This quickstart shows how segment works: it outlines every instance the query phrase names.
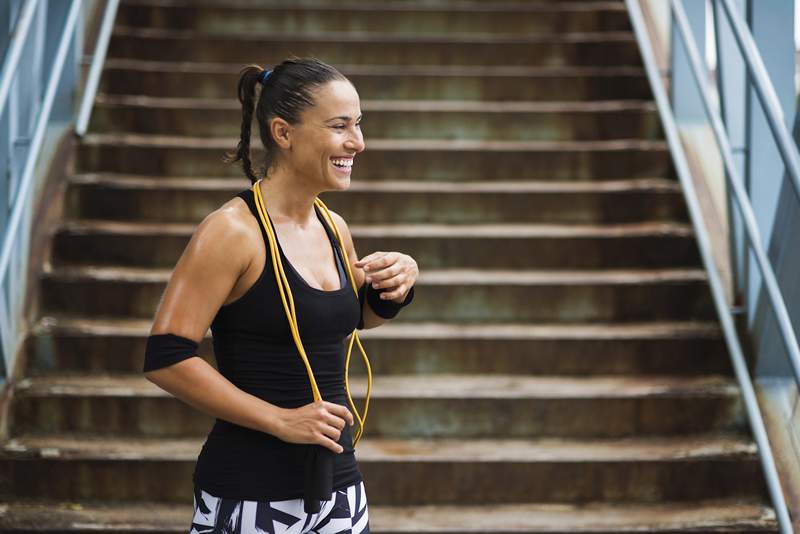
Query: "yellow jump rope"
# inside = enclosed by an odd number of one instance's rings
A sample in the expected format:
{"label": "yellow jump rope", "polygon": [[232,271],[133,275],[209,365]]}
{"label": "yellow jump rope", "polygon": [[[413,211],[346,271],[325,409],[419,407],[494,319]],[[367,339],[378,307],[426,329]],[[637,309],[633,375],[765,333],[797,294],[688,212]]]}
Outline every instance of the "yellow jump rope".
{"label": "yellow jump rope", "polygon": [[[353,446],[354,448],[362,435],[367,414],[372,383],[371,367],[366,353],[361,343],[355,328],[350,336],[345,363],[345,382],[347,397],[354,416],[359,423],[359,427],[354,435]],[[322,399],[309,361],[301,340],[292,293],[284,271],[275,236],[264,204],[259,185],[262,180],[260,178],[251,188],[254,194],[256,207],[263,226],[266,230],[269,243],[273,267],[282,302],[289,324],[293,339],[306,368],[315,402]],[[354,405],[350,392],[349,383],[349,368],[350,358],[354,342],[356,343],[361,353],[367,369],[367,389],[365,401],[363,419]],[[315,198],[314,203],[320,210],[333,231],[338,242],[351,284],[358,300],[358,290],[352,273],[348,256],[339,231],[326,206],[319,198]]]}

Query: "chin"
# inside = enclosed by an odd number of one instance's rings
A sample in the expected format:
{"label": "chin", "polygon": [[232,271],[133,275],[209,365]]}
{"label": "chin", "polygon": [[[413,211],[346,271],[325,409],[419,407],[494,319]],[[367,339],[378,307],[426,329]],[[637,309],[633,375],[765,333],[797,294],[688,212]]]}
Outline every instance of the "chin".
{"label": "chin", "polygon": [[351,182],[351,177],[343,178],[333,177],[332,182],[329,182],[331,190],[345,190],[349,189]]}

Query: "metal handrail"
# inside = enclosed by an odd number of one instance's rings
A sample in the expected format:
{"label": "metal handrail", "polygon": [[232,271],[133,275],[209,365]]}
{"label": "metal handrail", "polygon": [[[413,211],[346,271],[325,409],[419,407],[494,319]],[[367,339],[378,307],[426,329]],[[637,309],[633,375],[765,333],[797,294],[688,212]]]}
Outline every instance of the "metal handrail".
{"label": "metal handrail", "polygon": [[[20,177],[19,186],[11,203],[13,207],[2,237],[2,247],[0,251],[0,283],[4,283],[9,267],[13,245],[18,237],[18,230],[31,188],[35,166],[44,138],[46,128],[61,78],[62,73],[69,49],[69,44],[75,33],[80,14],[81,0],[71,0],[64,27],[48,77],[41,108],[30,139],[30,148]],[[30,22],[27,17],[32,16],[40,0],[27,0],[20,13],[19,24],[28,24],[13,36],[0,81],[0,90],[9,87],[19,65],[19,57],[26,38]],[[9,317],[8,296],[5,292],[0,292],[0,340],[3,346],[6,373],[11,373],[11,363],[18,341],[16,333],[12,331],[12,324]],[[2,110],[10,92],[6,89],[4,93],[0,92],[0,110]],[[9,68],[13,64],[15,69]]]}
{"label": "metal handrail", "polygon": [[9,96],[10,90],[12,84],[13,76],[17,69],[23,50],[39,0],[27,0],[25,4],[20,11],[18,20],[9,44],[7,52],[0,75],[0,114],[1,116]]}
{"label": "metal handrail", "polygon": [[[707,274],[712,295],[734,370],[741,392],[754,440],[757,446],[768,489],[781,532],[787,534],[793,533],[791,521],[780,485],[780,481],[764,423],[722,282],[714,261],[710,240],[692,179],[691,173],[665,89],[662,85],[651,45],[640,8],[637,0],[626,0],[628,11],[646,71],[685,198],[697,240],[700,254]],[[689,31],[684,9],[675,0],[671,0],[671,6],[682,38],[686,45],[695,81],[703,98],[704,107],[715,128],[725,159],[725,166],[733,169],[730,146],[724,131],[716,128],[722,124],[703,85],[702,69],[696,44]],[[755,222],[746,197],[735,182],[736,199],[744,218],[748,221],[748,232],[752,231],[750,224]],[[758,248],[763,255],[760,239],[756,230],[756,238],[750,241],[751,247]],[[727,175],[728,181],[737,182]]]}
{"label": "metal handrail", "polygon": [[800,155],[793,139],[784,122],[781,118],[783,115],[775,89],[770,81],[763,61],[751,34],[732,5],[730,0],[715,0],[721,2],[739,48],[741,52],[765,114],[768,124],[794,187],[795,194],[800,201]]}
{"label": "metal handrail", "polygon": [[[712,104],[711,99],[702,82],[706,79],[695,40],[689,29],[689,24],[683,7],[677,0],[670,0],[677,26],[683,41],[686,45],[692,73],[702,98],[703,105],[716,137],[727,173],[726,183],[732,190],[736,201],[735,206],[740,210],[749,243],[763,277],[769,299],[776,317],[781,335],[790,360],[796,384],[800,387],[800,347],[774,272],[766,255],[754,213],[743,186],[739,171],[733,160],[732,149],[722,121]],[[772,118],[771,125],[775,120],[781,126],[772,131],[779,138],[781,129],[788,135],[785,126],[775,115],[775,110],[768,108],[765,114]],[[800,160],[796,146],[792,143],[786,150],[791,155],[787,160],[797,165]],[[777,106],[777,98],[769,81],[761,80],[761,84],[771,88],[771,96]],[[754,71],[755,79],[765,74],[760,71]],[[729,18],[736,19],[732,13],[728,13]],[[749,64],[750,59],[746,56],[745,62]],[[729,0],[720,0],[724,3]]]}
{"label": "metal handrail", "polygon": [[95,49],[80,106],[75,131],[77,136],[83,137],[87,129],[90,116],[98,87],[103,65],[105,60],[114,22],[118,8],[119,0],[108,0],[105,9]]}

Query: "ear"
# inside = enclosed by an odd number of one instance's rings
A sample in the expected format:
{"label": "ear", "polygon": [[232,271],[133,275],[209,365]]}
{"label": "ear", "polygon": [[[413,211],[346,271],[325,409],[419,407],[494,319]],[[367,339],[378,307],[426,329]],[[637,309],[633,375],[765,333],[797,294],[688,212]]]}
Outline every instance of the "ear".
{"label": "ear", "polygon": [[287,121],[279,117],[275,117],[270,122],[270,132],[275,142],[280,148],[285,149],[291,148],[291,137],[292,127]]}

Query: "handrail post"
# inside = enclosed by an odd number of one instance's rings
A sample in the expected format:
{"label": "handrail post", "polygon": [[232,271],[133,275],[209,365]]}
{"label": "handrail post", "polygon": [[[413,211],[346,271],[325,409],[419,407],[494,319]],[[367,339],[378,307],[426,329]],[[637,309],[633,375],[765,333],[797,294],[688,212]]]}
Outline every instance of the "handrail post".
{"label": "handrail post", "polygon": [[[745,182],[742,186],[746,188],[748,167],[747,162],[749,151],[747,146],[749,126],[748,121],[750,114],[746,113],[747,77],[745,62],[736,48],[732,28],[722,12],[722,7],[718,1],[712,0],[713,16],[717,63],[717,82],[721,117],[726,127],[732,145],[734,165]],[[729,262],[732,273],[734,301],[733,305],[739,307],[744,305],[749,279],[746,266],[747,254],[747,246],[744,240],[743,222],[736,209],[731,196],[725,194],[728,230]],[[744,12],[746,0],[734,0],[736,9],[740,12]],[[727,175],[726,180],[734,179]]]}

